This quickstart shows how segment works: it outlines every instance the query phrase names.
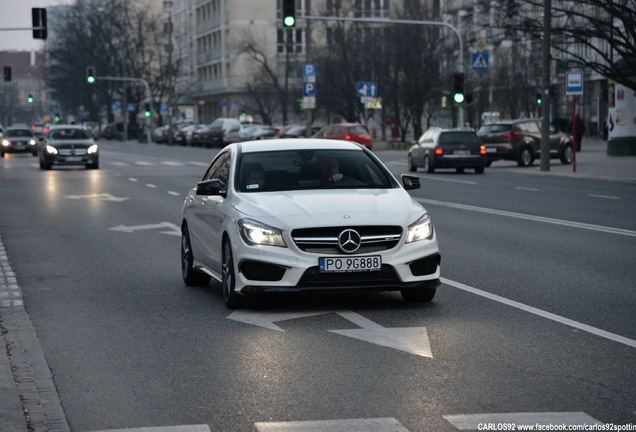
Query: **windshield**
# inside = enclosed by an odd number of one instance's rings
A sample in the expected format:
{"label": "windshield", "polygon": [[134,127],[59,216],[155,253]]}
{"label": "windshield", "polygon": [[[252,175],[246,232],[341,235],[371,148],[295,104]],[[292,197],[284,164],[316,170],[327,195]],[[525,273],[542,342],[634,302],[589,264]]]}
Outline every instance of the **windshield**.
{"label": "windshield", "polygon": [[370,156],[366,152],[355,150],[291,150],[289,151],[275,151],[248,153],[243,154],[239,162],[237,175],[238,183],[238,189],[242,192],[260,192],[290,190],[380,188],[390,188],[398,186],[385,170]]}
{"label": "windshield", "polygon": [[31,130],[25,129],[18,129],[12,130],[10,129],[5,131],[5,136],[8,137],[32,137],[34,136]]}
{"label": "windshield", "polygon": [[91,138],[87,130],[80,129],[60,129],[58,130],[51,131],[50,136],[51,139],[78,140],[83,140]]}

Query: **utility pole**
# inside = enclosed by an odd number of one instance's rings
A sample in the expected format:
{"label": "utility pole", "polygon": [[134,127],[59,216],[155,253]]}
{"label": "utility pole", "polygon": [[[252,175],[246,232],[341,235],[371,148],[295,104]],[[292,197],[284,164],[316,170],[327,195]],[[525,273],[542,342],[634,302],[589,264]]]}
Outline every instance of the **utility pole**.
{"label": "utility pole", "polygon": [[550,102],[551,98],[549,93],[550,85],[550,69],[551,23],[551,0],[544,0],[543,40],[542,49],[542,96],[541,113],[542,117],[541,128],[541,140],[540,171],[550,171]]}

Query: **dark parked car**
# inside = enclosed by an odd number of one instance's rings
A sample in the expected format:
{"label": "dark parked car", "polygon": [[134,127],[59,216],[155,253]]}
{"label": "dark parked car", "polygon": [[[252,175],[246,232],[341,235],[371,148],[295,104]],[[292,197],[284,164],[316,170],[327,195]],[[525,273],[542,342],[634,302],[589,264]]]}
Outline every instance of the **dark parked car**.
{"label": "dark parked car", "polygon": [[[521,119],[517,120],[506,120],[483,126],[478,132],[479,137],[486,147],[487,155],[487,166],[498,160],[509,160],[516,161],[519,166],[529,166],[533,164],[534,160],[540,157],[541,137],[541,126],[539,120],[531,119]],[[573,160],[573,147],[571,135],[559,131],[551,125],[550,132],[550,158],[559,158],[563,164],[570,164]]]}
{"label": "dark parked car", "polygon": [[38,149],[36,136],[31,129],[24,127],[9,127],[4,132],[2,138],[0,138],[0,157],[4,158],[6,153],[30,153],[36,157]]}
{"label": "dark parked car", "polygon": [[[124,123],[108,123],[101,129],[100,137],[109,140],[123,140],[124,130]],[[136,125],[129,123],[127,126],[127,134],[129,140],[137,139],[142,134],[143,130],[140,131]]]}
{"label": "dark parked car", "polygon": [[260,125],[253,125],[243,129],[238,133],[238,137],[240,141],[258,140],[274,138],[278,130],[278,129],[270,126]]}
{"label": "dark parked car", "polygon": [[206,146],[212,146],[223,147],[228,144],[238,141],[238,133],[242,124],[237,119],[229,118],[217,118],[210,126],[209,130],[201,134],[203,143]]}
{"label": "dark parked car", "polygon": [[355,142],[363,145],[369,149],[372,149],[372,138],[366,126],[362,124],[352,123],[338,123],[324,126],[313,136],[316,138],[321,138],[343,140]]}
{"label": "dark parked car", "polygon": [[[288,126],[283,129],[279,134],[279,138],[306,138],[306,126],[294,125],[296,126]],[[317,126],[311,126],[310,136],[316,135],[321,128]]]}
{"label": "dark parked car", "polygon": [[486,162],[486,149],[473,130],[459,130],[451,129],[429,128],[410,149],[408,155],[408,171],[415,172],[419,166],[429,173],[433,173],[437,168],[453,168],[459,173],[463,173],[465,168],[474,169],[476,173],[480,174],[484,173]]}
{"label": "dark parked car", "polygon": [[89,131],[82,126],[75,125],[53,126],[48,134],[41,138],[42,142],[39,148],[40,168],[46,170],[51,169],[53,165],[83,165],[87,168],[96,170],[99,166],[99,158],[98,147]]}

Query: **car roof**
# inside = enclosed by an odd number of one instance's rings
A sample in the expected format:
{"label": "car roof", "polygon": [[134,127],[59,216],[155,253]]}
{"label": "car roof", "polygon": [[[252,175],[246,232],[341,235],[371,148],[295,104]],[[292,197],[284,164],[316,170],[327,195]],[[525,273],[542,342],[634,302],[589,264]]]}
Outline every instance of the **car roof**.
{"label": "car roof", "polygon": [[84,130],[86,129],[83,125],[71,124],[66,125],[62,124],[58,124],[50,127],[50,130],[67,129],[80,129]]}
{"label": "car roof", "polygon": [[277,139],[253,141],[247,141],[230,145],[235,146],[245,153],[252,152],[287,150],[301,150],[324,149],[357,150],[363,150],[359,144],[347,141],[339,140],[331,140],[307,138],[293,139],[295,140],[283,139]]}

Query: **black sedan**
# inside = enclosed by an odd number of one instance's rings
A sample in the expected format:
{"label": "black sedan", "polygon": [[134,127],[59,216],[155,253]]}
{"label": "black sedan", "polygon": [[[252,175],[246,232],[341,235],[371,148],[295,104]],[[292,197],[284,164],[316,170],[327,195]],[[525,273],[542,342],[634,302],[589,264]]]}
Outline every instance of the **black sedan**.
{"label": "black sedan", "polygon": [[3,135],[0,139],[0,157],[4,158],[6,153],[30,153],[34,156],[36,156],[38,151],[37,140],[31,129],[24,127],[23,128],[17,127],[10,127],[5,130]]}
{"label": "black sedan", "polygon": [[39,150],[40,164],[40,168],[44,170],[49,170],[54,165],[66,166],[71,165],[83,165],[87,168],[96,170],[99,166],[99,159],[98,146],[94,141],[90,132],[81,126],[70,125],[52,127],[48,134],[43,139]]}
{"label": "black sedan", "polygon": [[419,166],[429,173],[433,173],[437,168],[453,168],[459,173],[463,173],[465,168],[474,169],[476,173],[480,174],[484,173],[486,162],[486,148],[473,130],[429,128],[410,149],[408,155],[408,171],[415,172]]}

